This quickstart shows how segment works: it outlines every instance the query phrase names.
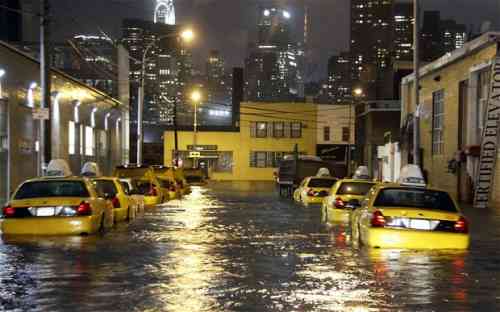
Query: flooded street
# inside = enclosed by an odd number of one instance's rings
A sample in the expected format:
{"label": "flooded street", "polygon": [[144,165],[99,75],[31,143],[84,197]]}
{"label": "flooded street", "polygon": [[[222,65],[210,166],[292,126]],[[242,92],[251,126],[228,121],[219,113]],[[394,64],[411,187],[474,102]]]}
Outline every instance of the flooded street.
{"label": "flooded street", "polygon": [[415,311],[497,311],[500,306],[500,214],[466,211],[471,223],[472,246],[468,252],[409,251],[353,249],[343,226],[326,227],[321,221],[319,209],[306,209],[278,198],[272,184],[218,183],[203,187],[193,187],[193,192],[181,201],[173,201],[151,210],[131,224],[123,224],[103,236],[39,238],[4,238],[0,245],[0,310],[15,311],[380,311],[394,310]]}

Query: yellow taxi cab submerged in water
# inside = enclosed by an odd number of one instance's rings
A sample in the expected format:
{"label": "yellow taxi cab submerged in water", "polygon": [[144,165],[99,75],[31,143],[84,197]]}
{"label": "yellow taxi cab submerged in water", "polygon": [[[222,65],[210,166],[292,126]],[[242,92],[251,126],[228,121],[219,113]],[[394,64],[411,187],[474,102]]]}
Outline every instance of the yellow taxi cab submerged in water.
{"label": "yellow taxi cab submerged in water", "polygon": [[430,249],[466,249],[469,245],[469,227],[468,222],[461,212],[457,205],[447,192],[422,186],[423,178],[402,177],[403,183],[379,184],[372,189],[360,207],[353,212],[351,224],[351,229],[353,242],[357,242],[370,247],[387,248]]}
{"label": "yellow taxi cab submerged in water", "polygon": [[106,199],[110,200],[112,204],[113,208],[114,220],[115,222],[128,221],[135,219],[138,209],[137,204],[132,197],[127,194],[122,184],[118,178],[108,177],[94,178],[92,181],[99,196]]}
{"label": "yellow taxi cab submerged in water", "polygon": [[299,186],[294,192],[293,197],[296,202],[301,203],[306,207],[313,204],[321,204],[324,198],[329,195],[330,190],[337,180],[336,178],[328,176],[314,176],[310,177],[306,177]]}
{"label": "yellow taxi cab submerged in water", "polygon": [[8,204],[3,209],[2,234],[7,235],[16,235],[20,234],[35,235],[76,235],[91,234],[113,227],[113,212],[110,202],[99,197],[92,184],[87,178],[77,177],[68,177],[60,178],[45,177],[26,181],[17,188]]}
{"label": "yellow taxi cab submerged in water", "polygon": [[354,179],[344,179],[337,181],[331,189],[330,195],[324,198],[322,204],[322,217],[324,221],[329,223],[342,222],[349,222],[351,212],[353,208],[361,203],[369,191],[376,183],[368,180]]}
{"label": "yellow taxi cab submerged in water", "polygon": [[126,166],[120,166],[115,169],[114,177],[122,178],[131,178],[134,185],[140,193],[144,195],[144,206],[152,206],[163,203],[168,200],[168,194],[164,194],[161,188],[160,184],[158,180],[155,176],[154,172],[152,168],[148,166],[139,166],[130,165]]}

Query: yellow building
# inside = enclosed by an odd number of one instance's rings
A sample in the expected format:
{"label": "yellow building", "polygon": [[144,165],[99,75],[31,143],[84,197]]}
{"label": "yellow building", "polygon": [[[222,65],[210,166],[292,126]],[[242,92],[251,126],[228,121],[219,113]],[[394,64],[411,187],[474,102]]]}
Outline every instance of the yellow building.
{"label": "yellow building", "polygon": [[[449,192],[460,201],[471,202],[473,197],[473,191],[479,168],[479,153],[484,122],[483,118],[487,102],[488,92],[490,85],[491,65],[496,55],[497,44],[500,40],[500,33],[488,33],[468,43],[462,48],[456,50],[421,68],[420,117],[420,129],[423,167],[427,174],[430,184]],[[402,80],[402,127],[406,134],[403,138],[403,144],[406,148],[403,153],[403,163],[407,162],[412,149],[412,116],[416,109],[413,96],[414,84],[414,75],[409,75]],[[491,200],[492,204],[500,205],[500,166],[497,166]]]}
{"label": "yellow building", "polygon": [[[216,180],[267,180],[271,181],[279,161],[284,155],[293,153],[295,144],[298,144],[299,152],[309,155],[316,155],[318,131],[323,131],[324,127],[318,126],[318,105],[311,103],[261,103],[245,102],[241,104],[240,127],[239,131],[229,132],[217,132],[201,131],[197,132],[196,149],[193,145],[195,134],[191,131],[178,131],[179,152],[183,166],[189,167],[193,165],[193,157],[200,153],[199,161],[201,166],[207,167],[210,178]],[[164,146],[165,164],[170,166],[173,162],[174,144],[174,134],[172,130],[164,133]],[[330,120],[336,119],[335,114],[347,114],[346,110],[328,110],[332,116]]]}

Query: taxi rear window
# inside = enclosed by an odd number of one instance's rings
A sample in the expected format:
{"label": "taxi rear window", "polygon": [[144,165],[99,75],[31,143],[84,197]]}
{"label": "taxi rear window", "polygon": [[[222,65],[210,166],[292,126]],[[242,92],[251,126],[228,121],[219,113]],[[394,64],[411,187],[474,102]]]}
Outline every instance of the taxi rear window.
{"label": "taxi rear window", "polygon": [[436,210],[451,212],[457,212],[457,209],[447,192],[422,189],[388,188],[380,191],[375,201],[374,206],[387,207],[401,207],[418,208]]}
{"label": "taxi rear window", "polygon": [[37,198],[54,197],[91,197],[86,186],[82,181],[35,181],[33,182],[28,182],[23,184],[15,194],[14,199],[18,200],[25,199]]}
{"label": "taxi rear window", "polygon": [[97,192],[100,197],[104,197],[106,193],[107,195],[114,197],[117,193],[117,189],[113,181],[107,180],[94,180],[93,182]]}
{"label": "taxi rear window", "polygon": [[343,183],[342,183],[337,192],[338,195],[366,195],[369,191],[374,185],[374,183],[366,182],[345,182]]}
{"label": "taxi rear window", "polygon": [[311,179],[308,184],[308,187],[329,188],[332,187],[336,182],[336,180],[334,179],[319,179],[315,178],[317,179]]}

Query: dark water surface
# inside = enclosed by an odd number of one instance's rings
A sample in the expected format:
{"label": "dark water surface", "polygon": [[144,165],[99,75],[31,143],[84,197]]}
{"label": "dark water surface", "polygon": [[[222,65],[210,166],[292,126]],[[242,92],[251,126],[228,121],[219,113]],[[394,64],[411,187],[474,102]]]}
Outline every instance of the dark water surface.
{"label": "dark water surface", "polygon": [[128,225],[124,224],[104,236],[63,238],[4,238],[0,245],[0,310],[17,311],[364,311],[495,311],[500,310],[500,213],[466,211],[471,221],[472,245],[468,252],[442,252],[353,249],[342,225],[328,228],[321,224],[318,209],[305,209],[278,199],[271,184],[218,183],[203,187],[194,187],[193,193],[181,201],[173,201],[146,212],[145,216]]}

